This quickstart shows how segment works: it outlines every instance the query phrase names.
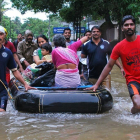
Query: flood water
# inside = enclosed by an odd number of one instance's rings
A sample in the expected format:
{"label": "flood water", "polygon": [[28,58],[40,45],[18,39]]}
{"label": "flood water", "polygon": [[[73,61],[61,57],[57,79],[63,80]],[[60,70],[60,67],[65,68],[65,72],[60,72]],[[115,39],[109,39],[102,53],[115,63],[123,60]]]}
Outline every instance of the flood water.
{"label": "flood water", "polygon": [[115,65],[111,73],[112,83],[111,81],[112,86],[112,90],[111,92],[114,100],[114,104],[113,109],[108,112],[101,114],[63,114],[59,113],[55,114],[51,113],[47,114],[35,114],[21,113],[14,110],[11,106],[10,102],[8,103],[7,112],[5,113],[0,113],[0,140],[57,140],[95,140],[93,139],[100,140],[140,140],[140,114],[132,115],[130,112],[132,105],[131,99],[130,99],[126,84],[125,85],[125,80],[121,75],[120,71]]}

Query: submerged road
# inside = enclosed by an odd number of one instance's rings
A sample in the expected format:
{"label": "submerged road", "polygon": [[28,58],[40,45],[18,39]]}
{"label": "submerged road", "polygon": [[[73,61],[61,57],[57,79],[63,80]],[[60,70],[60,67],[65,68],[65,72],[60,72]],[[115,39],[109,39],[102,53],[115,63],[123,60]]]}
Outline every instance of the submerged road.
{"label": "submerged road", "polygon": [[125,83],[125,79],[121,75],[120,71],[115,65],[111,73],[112,82],[112,88],[111,92],[114,100],[114,104],[113,109],[108,112],[101,114],[77,114],[59,113],[55,114],[51,113],[47,114],[35,114],[21,113],[14,110],[9,101],[7,111],[6,113],[0,113],[0,139],[17,140],[74,140],[94,140],[92,139],[101,140],[140,140],[140,114],[133,115],[129,112],[132,106],[132,103]]}

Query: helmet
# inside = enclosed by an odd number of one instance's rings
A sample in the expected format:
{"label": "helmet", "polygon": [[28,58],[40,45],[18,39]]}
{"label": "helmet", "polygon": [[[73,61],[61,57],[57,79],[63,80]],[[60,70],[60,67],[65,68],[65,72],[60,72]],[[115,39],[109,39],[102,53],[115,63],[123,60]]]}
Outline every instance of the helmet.
{"label": "helmet", "polygon": [[8,33],[6,28],[4,28],[6,36],[7,38]]}

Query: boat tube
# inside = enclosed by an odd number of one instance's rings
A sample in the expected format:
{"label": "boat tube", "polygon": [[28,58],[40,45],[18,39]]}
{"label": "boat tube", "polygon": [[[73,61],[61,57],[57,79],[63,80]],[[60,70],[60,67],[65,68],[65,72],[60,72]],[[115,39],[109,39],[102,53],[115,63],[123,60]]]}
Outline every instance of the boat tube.
{"label": "boat tube", "polygon": [[31,90],[25,91],[24,87],[20,86],[19,86],[18,82],[14,79],[12,79],[9,84],[10,92],[11,97],[12,97],[11,101],[16,110],[23,112],[34,113],[50,113],[48,112],[55,113],[62,113],[66,112],[75,113],[102,113],[111,109],[113,105],[113,100],[111,95],[109,91],[105,89],[101,88],[97,89],[95,93],[91,90],[84,90],[85,88],[93,86],[91,85],[80,86],[76,88],[55,87],[37,87],[36,86],[37,90]]}

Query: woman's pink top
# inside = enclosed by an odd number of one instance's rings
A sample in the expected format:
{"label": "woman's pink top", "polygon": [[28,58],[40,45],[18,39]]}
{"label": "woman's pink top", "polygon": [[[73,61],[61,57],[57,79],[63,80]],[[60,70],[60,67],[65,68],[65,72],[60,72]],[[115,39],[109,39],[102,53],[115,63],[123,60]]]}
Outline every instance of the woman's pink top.
{"label": "woman's pink top", "polygon": [[76,42],[75,42],[69,46],[68,47],[68,48],[59,47],[55,48],[52,52],[52,56],[53,64],[57,67],[60,65],[70,63],[76,64],[77,68],[78,66],[79,60],[77,55],[77,51],[78,49],[82,44],[81,40],[80,40]]}

